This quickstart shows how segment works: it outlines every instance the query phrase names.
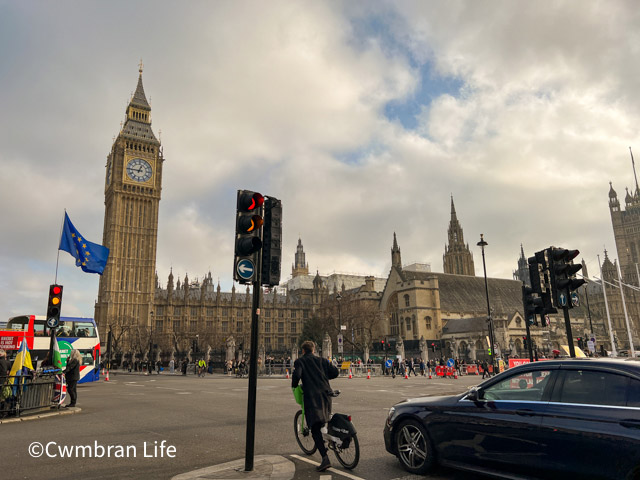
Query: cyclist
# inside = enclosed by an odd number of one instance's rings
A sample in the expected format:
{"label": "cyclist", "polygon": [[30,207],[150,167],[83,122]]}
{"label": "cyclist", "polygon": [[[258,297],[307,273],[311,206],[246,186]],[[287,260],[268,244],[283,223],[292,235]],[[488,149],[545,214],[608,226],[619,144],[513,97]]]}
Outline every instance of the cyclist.
{"label": "cyclist", "polygon": [[292,376],[292,388],[296,388],[302,380],[305,418],[307,423],[311,428],[312,437],[318,450],[322,457],[322,463],[315,469],[320,472],[327,470],[331,466],[322,434],[321,429],[330,419],[331,407],[331,398],[328,394],[331,390],[329,380],[338,377],[340,371],[327,360],[314,355],[315,349],[315,343],[309,340],[302,343],[303,356],[297,359],[294,364],[294,370]]}

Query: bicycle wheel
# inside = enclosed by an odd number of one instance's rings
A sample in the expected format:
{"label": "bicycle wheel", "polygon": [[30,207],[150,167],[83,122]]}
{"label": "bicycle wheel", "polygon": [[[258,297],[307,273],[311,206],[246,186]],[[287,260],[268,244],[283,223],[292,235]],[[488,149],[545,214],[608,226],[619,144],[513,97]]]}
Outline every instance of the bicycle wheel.
{"label": "bicycle wheel", "polygon": [[294,417],[294,433],[298,444],[304,453],[308,455],[314,454],[317,448],[311,434],[311,430],[304,420],[304,417],[301,410],[299,410]]}
{"label": "bicycle wheel", "polygon": [[347,469],[352,469],[356,467],[359,461],[359,444],[357,434],[354,434],[352,438],[347,439],[340,445],[335,445],[335,454],[339,462]]}

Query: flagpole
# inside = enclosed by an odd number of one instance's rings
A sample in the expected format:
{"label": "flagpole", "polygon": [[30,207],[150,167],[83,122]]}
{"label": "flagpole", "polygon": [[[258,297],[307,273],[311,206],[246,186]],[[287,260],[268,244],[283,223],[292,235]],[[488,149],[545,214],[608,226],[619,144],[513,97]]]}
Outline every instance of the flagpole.
{"label": "flagpole", "polygon": [[[63,218],[58,239],[58,243],[57,254],[56,262],[55,277],[54,284],[57,284],[57,275],[58,271],[59,255],[60,250],[59,248],[60,244],[60,240],[64,226],[64,215]],[[64,210],[66,216],[66,207]]]}

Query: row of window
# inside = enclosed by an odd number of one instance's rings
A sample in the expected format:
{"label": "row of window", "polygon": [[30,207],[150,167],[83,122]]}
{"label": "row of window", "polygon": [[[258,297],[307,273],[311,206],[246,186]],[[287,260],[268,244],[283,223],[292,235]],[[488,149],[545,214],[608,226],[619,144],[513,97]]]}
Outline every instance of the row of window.
{"label": "row of window", "polygon": [[[176,320],[167,323],[163,320],[156,320],[155,325],[155,329],[158,331],[163,331],[166,324],[172,326],[174,331],[181,331],[183,328],[188,326],[190,331],[194,331],[198,330],[198,322],[193,320],[187,323],[180,320]],[[264,322],[264,333],[292,333],[293,334],[298,333],[298,324],[295,322],[289,322],[289,330],[285,332],[286,322],[278,322],[274,323],[272,332],[272,322]],[[233,322],[223,321],[220,324],[221,333],[229,333],[233,331]],[[245,328],[248,329],[250,325],[242,322],[236,322],[236,332],[242,332]],[[207,321],[205,325],[207,330],[214,330],[214,321]]]}
{"label": "row of window", "polygon": [[[274,317],[283,318],[287,317],[293,319],[297,318],[297,311],[293,310],[289,311],[287,316],[285,310],[277,310],[277,315],[273,315]],[[241,318],[250,316],[250,309],[236,309],[236,316]],[[191,317],[197,317],[201,309],[198,307],[190,307],[188,311]],[[230,317],[233,313],[232,308],[221,308],[222,317]],[[184,309],[180,306],[173,306],[173,315],[178,316],[182,315]],[[165,306],[156,306],[156,316],[163,316],[165,313]],[[206,307],[206,316],[211,317],[215,315],[215,308],[211,307]],[[268,318],[272,317],[272,310],[268,309],[264,309],[264,317]],[[302,310],[302,318],[309,318],[309,310]],[[185,313],[187,310],[185,307]]]}

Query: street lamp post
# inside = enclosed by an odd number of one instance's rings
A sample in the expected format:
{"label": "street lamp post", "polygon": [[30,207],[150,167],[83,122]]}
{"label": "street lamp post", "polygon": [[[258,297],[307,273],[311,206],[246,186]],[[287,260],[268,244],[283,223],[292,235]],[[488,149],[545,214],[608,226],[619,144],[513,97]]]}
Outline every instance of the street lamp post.
{"label": "street lamp post", "polygon": [[150,327],[149,348],[149,359],[147,365],[147,373],[151,374],[150,365],[151,367],[153,348],[153,315],[154,311],[151,311],[150,314],[151,319],[150,320]]}
{"label": "street lamp post", "polygon": [[340,293],[337,293],[336,297],[337,303],[338,301],[339,319],[339,323],[338,321],[339,327],[339,332],[340,334],[342,329],[341,314],[341,301],[342,297]]}
{"label": "street lamp post", "polygon": [[484,278],[487,306],[488,318],[487,318],[489,329],[490,351],[490,358],[492,369],[495,375],[495,364],[494,333],[493,322],[490,305],[488,290],[488,283],[487,278],[485,256],[484,247],[489,244],[484,240],[482,233],[480,236],[480,240],[476,245],[481,247],[482,253],[483,264]]}

